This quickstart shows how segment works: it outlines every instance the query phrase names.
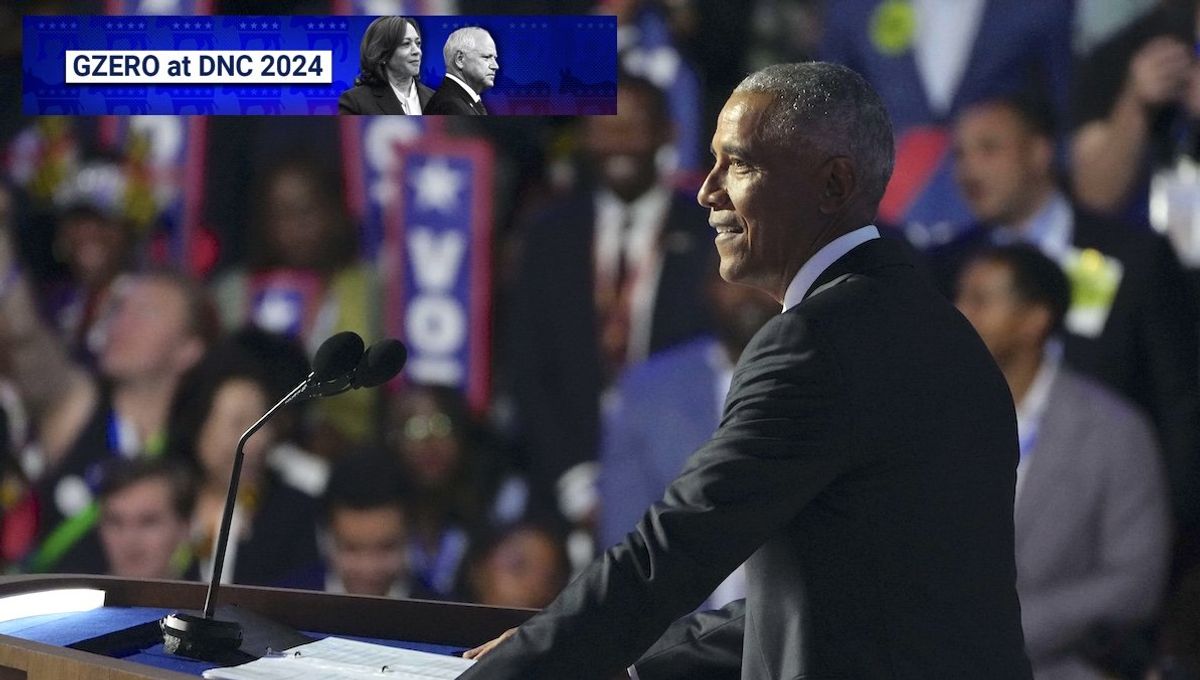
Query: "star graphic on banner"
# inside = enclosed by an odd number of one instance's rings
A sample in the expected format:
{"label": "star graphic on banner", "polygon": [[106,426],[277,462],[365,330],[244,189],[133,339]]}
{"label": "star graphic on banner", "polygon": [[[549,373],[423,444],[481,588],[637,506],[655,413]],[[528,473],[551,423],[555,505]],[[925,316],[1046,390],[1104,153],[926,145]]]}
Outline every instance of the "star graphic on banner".
{"label": "star graphic on banner", "polygon": [[426,208],[449,214],[454,212],[459,195],[465,185],[462,174],[453,170],[444,158],[436,158],[427,162],[413,173],[410,184],[416,191],[415,201],[418,209]]}

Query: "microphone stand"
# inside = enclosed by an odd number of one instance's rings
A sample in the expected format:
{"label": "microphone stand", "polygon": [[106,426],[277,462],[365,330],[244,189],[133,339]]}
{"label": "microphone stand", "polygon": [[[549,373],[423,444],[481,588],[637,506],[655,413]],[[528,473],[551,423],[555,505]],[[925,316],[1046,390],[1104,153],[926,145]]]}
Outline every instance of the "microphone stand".
{"label": "microphone stand", "polygon": [[237,446],[220,527],[216,540],[216,548],[211,577],[204,607],[204,617],[209,620],[213,617],[216,595],[221,579],[229,538],[240,478],[240,474],[244,458],[244,448],[249,438],[259,430],[281,408],[302,391],[308,383],[308,379],[296,387],[272,407],[242,435]]}
{"label": "microphone stand", "polygon": [[237,446],[230,477],[230,481],[219,530],[215,538],[215,553],[211,577],[202,616],[178,612],[163,618],[160,622],[166,651],[203,660],[216,660],[239,647],[242,641],[241,625],[236,622],[214,619],[216,595],[219,589],[235,506],[246,442],[280,409],[306,390],[315,376],[311,375],[273,406],[242,435]]}

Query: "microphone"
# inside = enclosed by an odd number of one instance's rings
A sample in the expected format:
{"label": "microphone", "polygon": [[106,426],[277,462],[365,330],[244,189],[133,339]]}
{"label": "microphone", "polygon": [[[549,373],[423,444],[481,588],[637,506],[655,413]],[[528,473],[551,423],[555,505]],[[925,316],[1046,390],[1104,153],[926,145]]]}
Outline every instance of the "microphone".
{"label": "microphone", "polygon": [[407,350],[403,343],[398,340],[388,338],[378,341],[366,351],[358,365],[351,381],[351,388],[375,387],[384,384],[398,374],[405,364],[407,359]]}
{"label": "microphone", "polygon": [[[242,642],[241,625],[235,621],[216,620],[213,615],[227,548],[246,443],[279,409],[304,394],[307,398],[325,396],[349,389],[365,356],[362,338],[353,332],[342,332],[329,337],[317,350],[310,375],[273,406],[241,436],[235,453],[226,500],[218,533],[210,583],[202,616],[180,612],[172,613],[159,621],[165,650],[170,653],[208,661],[219,661],[239,648]],[[375,352],[377,358],[365,361],[370,367],[395,365],[395,348]],[[363,373],[374,381],[380,368],[373,368]],[[407,355],[398,341],[391,341],[400,347],[400,357]],[[392,374],[398,372],[403,363],[402,357]],[[372,350],[381,346],[382,342],[373,346]],[[387,375],[380,383],[392,377]]]}
{"label": "microphone", "polygon": [[331,336],[318,348],[313,361],[313,371],[305,381],[284,400],[283,405],[298,400],[328,396],[350,389],[350,383],[364,354],[364,342],[357,333],[346,331]]}

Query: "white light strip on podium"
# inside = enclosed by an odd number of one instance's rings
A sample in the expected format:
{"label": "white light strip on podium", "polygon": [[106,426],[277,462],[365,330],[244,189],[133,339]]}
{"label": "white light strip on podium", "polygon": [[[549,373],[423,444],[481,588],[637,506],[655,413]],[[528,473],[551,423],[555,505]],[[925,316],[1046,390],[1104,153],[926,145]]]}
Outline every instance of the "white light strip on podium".
{"label": "white light strip on podium", "polygon": [[64,613],[83,612],[103,607],[105,599],[105,591],[93,589],[76,588],[78,589],[62,589],[30,593],[0,598],[0,622],[41,615]]}

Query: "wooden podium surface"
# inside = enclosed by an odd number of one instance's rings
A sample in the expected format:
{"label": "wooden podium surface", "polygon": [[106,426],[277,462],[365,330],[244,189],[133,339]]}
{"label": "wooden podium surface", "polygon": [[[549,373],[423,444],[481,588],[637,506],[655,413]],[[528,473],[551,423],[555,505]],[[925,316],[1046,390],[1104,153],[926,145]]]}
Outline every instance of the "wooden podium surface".
{"label": "wooden podium surface", "polygon": [[[221,587],[218,604],[237,606],[295,629],[311,633],[350,636],[465,648],[479,644],[526,620],[534,612],[475,605],[328,594],[308,591],[230,585]],[[195,679],[194,675],[7,635],[0,635],[0,680],[90,680]],[[175,581],[137,581],[90,575],[63,575],[59,576],[20,576],[0,578],[0,599],[10,596],[61,589],[88,588],[105,592],[104,608],[159,608],[171,610],[202,610],[207,584]],[[63,625],[70,626],[70,618],[63,618]]]}

